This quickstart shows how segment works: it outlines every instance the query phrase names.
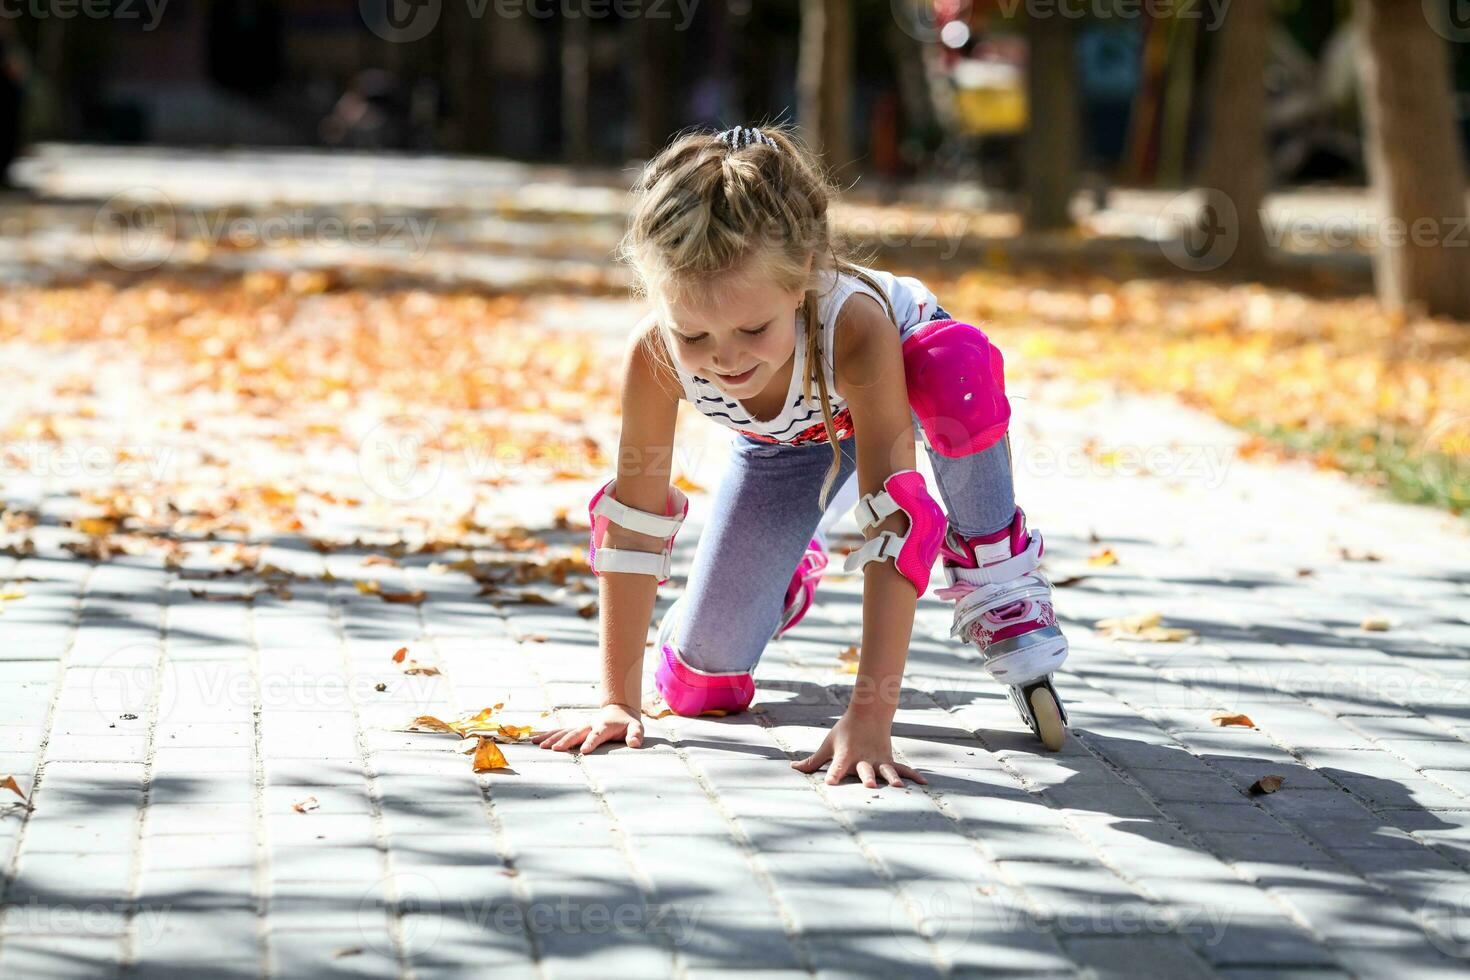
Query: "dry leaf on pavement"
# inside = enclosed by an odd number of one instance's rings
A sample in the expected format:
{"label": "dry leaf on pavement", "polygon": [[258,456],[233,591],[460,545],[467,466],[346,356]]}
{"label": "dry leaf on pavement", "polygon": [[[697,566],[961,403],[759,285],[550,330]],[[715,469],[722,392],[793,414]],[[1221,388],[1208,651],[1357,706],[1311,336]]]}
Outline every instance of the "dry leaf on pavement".
{"label": "dry leaf on pavement", "polygon": [[475,772],[485,772],[508,767],[508,763],[497,744],[490,737],[478,736],[476,745],[473,750],[473,760],[472,767]]}
{"label": "dry leaf on pavement", "polygon": [[1162,614],[1155,612],[1148,612],[1129,617],[1114,618],[1097,621],[1094,625],[1105,637],[1153,642],[1181,642],[1195,636],[1194,632],[1188,629],[1162,626]]}

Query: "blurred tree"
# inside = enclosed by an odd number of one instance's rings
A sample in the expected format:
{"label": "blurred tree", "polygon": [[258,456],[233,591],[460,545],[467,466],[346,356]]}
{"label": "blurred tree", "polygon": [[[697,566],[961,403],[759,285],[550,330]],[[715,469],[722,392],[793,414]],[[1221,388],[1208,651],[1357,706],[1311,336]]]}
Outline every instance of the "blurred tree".
{"label": "blurred tree", "polygon": [[1025,223],[1028,230],[1039,231],[1064,229],[1071,226],[1070,204],[1079,182],[1078,167],[1080,124],[1078,109],[1074,27],[1072,18],[1054,11],[1034,14],[1025,20],[1028,37],[1027,71],[1028,123],[1023,150],[1026,204]]}
{"label": "blurred tree", "polygon": [[1359,0],[1357,10],[1362,36],[1360,66],[1369,174],[1380,209],[1380,238],[1375,256],[1375,274],[1380,302],[1392,310],[1420,303],[1431,313],[1470,320],[1470,272],[1465,258],[1466,171],[1454,116],[1445,41],[1426,18],[1427,7],[1418,0]]}
{"label": "blurred tree", "polygon": [[497,150],[495,138],[495,60],[490,42],[490,33],[495,27],[493,18],[475,15],[470,4],[448,4],[446,10],[446,28],[434,33],[435,39],[441,38],[448,49],[446,66],[457,131],[450,144],[461,153],[490,154]]}
{"label": "blurred tree", "polygon": [[634,22],[636,58],[633,68],[633,153],[648,159],[658,152],[674,130],[677,84],[677,35],[667,18],[639,17]]}
{"label": "blurred tree", "polygon": [[591,44],[589,20],[585,8],[579,12],[575,8],[561,18],[561,120],[563,159],[574,164],[586,164],[589,160],[591,140],[589,115]]}
{"label": "blurred tree", "polygon": [[1262,1],[1232,4],[1223,20],[1212,56],[1207,126],[1198,182],[1205,194],[1197,220],[1203,233],[1213,236],[1222,227],[1236,233],[1235,246],[1222,268],[1235,276],[1257,278],[1267,264],[1267,245],[1261,213],[1269,183],[1266,124],[1266,72],[1268,43],[1273,21],[1272,4]]}
{"label": "blurred tree", "polygon": [[821,151],[829,167],[836,170],[852,161],[851,122],[850,118],[853,70],[853,12],[850,0],[803,0],[800,55],[798,69],[798,123],[813,147]]}

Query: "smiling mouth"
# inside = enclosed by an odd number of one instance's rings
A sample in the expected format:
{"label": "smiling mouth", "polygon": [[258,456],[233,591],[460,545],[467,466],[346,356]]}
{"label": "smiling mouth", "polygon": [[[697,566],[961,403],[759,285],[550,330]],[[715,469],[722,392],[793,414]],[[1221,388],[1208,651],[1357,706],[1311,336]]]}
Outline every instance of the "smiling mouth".
{"label": "smiling mouth", "polygon": [[715,373],[720,379],[730,384],[740,384],[751,379],[757,368],[753,367],[752,368],[740,374],[732,375]]}

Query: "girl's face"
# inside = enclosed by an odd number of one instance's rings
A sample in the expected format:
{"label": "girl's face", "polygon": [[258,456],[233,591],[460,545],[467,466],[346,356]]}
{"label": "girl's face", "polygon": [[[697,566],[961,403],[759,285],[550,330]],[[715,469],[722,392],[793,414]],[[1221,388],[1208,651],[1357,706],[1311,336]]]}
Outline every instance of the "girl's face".
{"label": "girl's face", "polygon": [[701,295],[667,300],[662,305],[671,353],[686,372],[706,378],[731,397],[748,397],[760,394],[795,352],[795,312],[802,300],[802,289],[784,290],[767,281],[730,272]]}

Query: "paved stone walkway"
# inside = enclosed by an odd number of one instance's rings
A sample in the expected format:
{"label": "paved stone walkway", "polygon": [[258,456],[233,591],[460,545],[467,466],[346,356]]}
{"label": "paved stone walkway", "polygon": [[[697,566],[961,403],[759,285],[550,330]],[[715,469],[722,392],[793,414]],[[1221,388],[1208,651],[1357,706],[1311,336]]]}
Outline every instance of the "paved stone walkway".
{"label": "paved stone walkway", "polygon": [[[1019,498],[1043,536],[1073,654],[1059,680],[1076,735],[1062,754],[1041,753],[1000,691],[947,636],[948,608],[930,596],[921,604],[895,746],[931,783],[901,791],[826,784],[790,770],[840,714],[849,682],[836,653],[859,639],[860,581],[832,576],[809,617],[760,664],[756,712],[723,719],[655,719],[646,748],[577,756],[506,745],[510,768],[476,777],[455,738],[403,731],[417,714],[446,716],[504,702],[504,721],[545,726],[597,704],[596,623],[565,604],[491,606],[466,576],[432,572],[433,555],[409,555],[400,567],[362,567],[362,551],[316,552],[299,536],[274,539],[261,561],[299,574],[290,601],[204,602],[191,589],[230,589],[202,562],[167,571],[151,558],[80,561],[65,550],[67,503],[88,476],[5,474],[4,500],[41,511],[34,556],[0,556],[0,586],[25,590],[0,613],[0,775],[14,773],[31,805],[0,792],[0,976],[701,976],[734,971],[853,976],[1463,977],[1470,962],[1470,544],[1465,524],[1439,512],[1391,504],[1326,472],[1237,460],[1234,431],[1165,401],[1086,395],[1057,382],[1017,386],[1013,435]],[[571,481],[504,490],[498,504],[531,528],[551,528],[556,507],[581,510],[593,484]],[[34,406],[50,370],[74,370],[92,355],[83,350],[34,356],[37,370],[7,373],[0,423]],[[1104,639],[1096,620],[1151,612],[1196,634],[1188,643]],[[126,419],[134,385],[125,364],[96,365],[98,414]],[[708,488],[719,481],[723,435],[706,426],[685,457],[690,478]],[[688,566],[709,496],[696,492],[665,609]],[[422,605],[389,605],[353,586],[361,578],[429,593]],[[402,644],[441,675],[408,676],[388,658]],[[1268,774],[1286,777],[1277,793],[1251,796],[1247,788]],[[1248,715],[1256,727],[1216,727],[1218,712]],[[1119,563],[1090,566],[1088,555],[1106,546]],[[579,532],[549,529],[546,538],[576,544]]]}

